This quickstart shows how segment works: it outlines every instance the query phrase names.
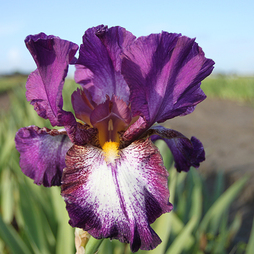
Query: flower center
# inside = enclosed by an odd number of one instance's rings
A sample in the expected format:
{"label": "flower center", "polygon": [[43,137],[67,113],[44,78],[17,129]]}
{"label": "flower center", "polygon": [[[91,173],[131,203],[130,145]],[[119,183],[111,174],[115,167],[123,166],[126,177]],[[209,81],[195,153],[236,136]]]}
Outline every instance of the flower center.
{"label": "flower center", "polygon": [[105,142],[102,148],[104,153],[105,161],[108,163],[114,163],[115,159],[120,156],[118,155],[119,149],[119,143],[117,142],[113,142],[109,141],[111,142]]}
{"label": "flower center", "polygon": [[97,105],[91,113],[90,117],[90,121],[93,127],[98,128],[98,136],[101,147],[103,147],[106,142],[115,142],[119,143],[120,141],[119,132],[126,130],[132,119],[131,114],[130,108],[127,103],[115,96],[110,99],[108,96],[105,102]]}
{"label": "flower center", "polygon": [[110,142],[112,141],[113,137],[113,132],[114,128],[112,119],[109,119],[108,124],[108,138]]}

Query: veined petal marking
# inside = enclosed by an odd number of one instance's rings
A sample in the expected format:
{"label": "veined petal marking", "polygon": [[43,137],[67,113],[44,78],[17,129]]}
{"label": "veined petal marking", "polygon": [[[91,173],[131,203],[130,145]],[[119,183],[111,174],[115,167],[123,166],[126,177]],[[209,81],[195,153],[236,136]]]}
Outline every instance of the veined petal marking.
{"label": "veined petal marking", "polygon": [[127,147],[119,151],[119,158],[115,158],[115,163],[107,163],[104,158],[103,150],[90,145],[82,146],[73,146],[68,152],[66,158],[66,163],[67,167],[64,170],[62,181],[62,195],[66,202],[70,218],[70,224],[74,227],[78,227],[82,228],[96,238],[116,238],[123,242],[130,242],[132,251],[136,251],[140,248],[149,250],[154,248],[160,243],[160,239],[149,225],[163,213],[168,212],[172,209],[172,205],[168,202],[169,194],[167,187],[167,178],[168,174],[164,166],[160,155],[157,149],[149,139],[136,141]]}

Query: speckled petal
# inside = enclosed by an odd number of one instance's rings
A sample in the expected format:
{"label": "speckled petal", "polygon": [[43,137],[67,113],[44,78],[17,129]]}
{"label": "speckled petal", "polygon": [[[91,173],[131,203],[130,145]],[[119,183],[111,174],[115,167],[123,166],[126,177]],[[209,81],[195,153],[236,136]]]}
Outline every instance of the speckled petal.
{"label": "speckled petal", "polygon": [[140,116],[134,123],[130,125],[128,129],[123,133],[122,138],[123,145],[126,146],[130,144],[133,141],[139,138],[147,129],[148,124],[143,117]]}
{"label": "speckled petal", "polygon": [[114,161],[108,162],[105,161],[103,150],[90,145],[82,146],[73,146],[68,152],[66,158],[66,168],[64,169],[62,181],[62,195],[65,200],[67,209],[69,213],[71,226],[82,228],[96,238],[105,238],[118,239],[122,242],[129,243],[133,253],[139,249],[149,250],[154,248],[162,241],[150,226],[161,214],[171,211],[172,206],[169,202],[169,192],[167,186],[167,180],[168,174],[163,164],[162,158],[157,149],[149,139],[136,141],[127,147],[119,151],[119,155]]}
{"label": "speckled petal", "polygon": [[214,62],[210,59],[206,59],[202,50],[194,40],[179,34],[172,34],[163,31],[161,34],[152,34],[146,37],[140,37],[131,44],[130,47],[124,50],[124,57],[122,63],[122,73],[131,91],[130,99],[133,114],[143,116],[148,124],[148,129],[154,122],[162,122],[173,117],[190,113],[194,110],[196,104],[204,100],[206,96],[200,88],[200,82],[212,72]]}
{"label": "speckled petal", "polygon": [[176,131],[171,129],[167,129],[162,126],[156,126],[149,129],[145,135],[150,136],[154,142],[159,139],[163,139],[167,144],[171,151],[174,157],[175,163],[175,167],[178,172],[184,171],[188,172],[191,166],[198,168],[201,162],[205,160],[205,153],[204,148],[201,142],[195,137],[191,137],[190,140],[182,134]]}
{"label": "speckled petal", "polygon": [[47,187],[58,185],[58,187],[61,183],[62,172],[65,166],[65,157],[66,153],[72,144],[65,131],[50,130],[46,128],[41,129],[35,126],[28,126],[20,129],[17,133],[15,139],[16,147],[20,154],[20,166],[23,173],[32,179],[33,179],[35,184],[40,185],[42,184]]}
{"label": "speckled petal", "polygon": [[121,27],[112,27],[108,29],[106,26],[101,25],[101,26],[91,28],[86,31],[83,37],[83,43],[80,48],[78,61],[77,62],[77,68],[75,74],[75,81],[80,84],[91,93],[93,101],[98,104],[104,103],[107,94],[111,98],[113,94],[128,103],[129,101],[129,88],[121,74],[121,59],[120,55],[122,52],[123,48],[127,47],[135,38],[132,34]]}

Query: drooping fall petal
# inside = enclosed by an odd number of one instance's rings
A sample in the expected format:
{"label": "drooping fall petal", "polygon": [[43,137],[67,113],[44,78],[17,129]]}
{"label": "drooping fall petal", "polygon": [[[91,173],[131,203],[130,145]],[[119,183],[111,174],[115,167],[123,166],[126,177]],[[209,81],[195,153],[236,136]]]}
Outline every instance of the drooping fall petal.
{"label": "drooping fall petal", "polygon": [[71,226],[82,228],[96,238],[107,238],[118,239],[123,242],[128,242],[135,253],[139,248],[149,250],[155,248],[161,241],[149,224],[153,223],[160,215],[171,210],[172,206],[169,202],[169,193],[167,187],[167,178],[168,174],[165,168],[161,157],[156,147],[152,144],[150,140],[140,140],[133,143],[124,149],[120,150],[114,161],[110,160],[108,162],[103,150],[97,148],[90,145],[84,146],[73,146],[68,152],[66,158],[66,163],[67,167],[64,170],[62,181],[62,194],[67,205],[67,209],[69,213]]}
{"label": "drooping fall petal", "polygon": [[41,129],[35,126],[31,126],[29,127],[21,128],[17,133],[15,139],[16,147],[20,154],[20,166],[23,173],[32,179],[33,179],[35,184],[39,185],[43,184],[44,186],[48,187],[56,185],[61,185],[61,179],[63,170],[65,167],[65,156],[72,144],[65,132],[60,132],[56,130],[50,130],[46,128]]}
{"label": "drooping fall petal", "polygon": [[191,137],[190,140],[181,133],[174,130],[168,129],[162,126],[156,126],[149,129],[145,135],[152,136],[152,140],[155,141],[159,139],[163,139],[167,144],[171,151],[173,155],[175,163],[175,167],[178,172],[184,171],[188,172],[191,166],[198,168],[201,162],[205,160],[205,153],[204,148],[201,142],[195,137]]}

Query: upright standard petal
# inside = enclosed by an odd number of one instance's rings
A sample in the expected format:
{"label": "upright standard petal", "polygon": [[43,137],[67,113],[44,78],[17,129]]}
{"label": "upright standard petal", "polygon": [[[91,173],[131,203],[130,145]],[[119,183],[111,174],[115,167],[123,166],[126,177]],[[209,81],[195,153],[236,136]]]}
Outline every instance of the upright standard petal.
{"label": "upright standard petal", "polygon": [[130,100],[132,107],[133,114],[142,116],[146,119],[148,127],[157,122],[162,122],[173,117],[190,113],[194,110],[195,105],[205,99],[205,95],[200,88],[200,82],[212,72],[214,62],[210,59],[206,59],[202,50],[194,40],[177,34],[171,34],[163,31],[161,34],[152,34],[146,37],[140,37],[130,45],[130,47],[125,49],[122,64],[122,73],[131,90]]}
{"label": "upright standard petal", "polygon": [[22,128],[17,132],[15,139],[16,144],[16,148],[20,154],[20,166],[23,173],[32,179],[33,179],[35,184],[39,185],[43,184],[44,186],[48,187],[56,185],[60,186],[61,182],[62,172],[65,167],[65,156],[72,144],[65,132],[60,132],[56,130],[50,130],[46,128],[41,129],[35,126],[28,127]]}
{"label": "upright standard petal", "polygon": [[121,74],[121,60],[120,55],[125,47],[126,47],[136,38],[131,33],[120,27],[116,27],[108,28],[102,25],[100,26],[91,28],[86,31],[83,37],[83,43],[80,48],[79,55],[77,62],[77,68],[75,74],[75,81],[80,84],[91,93],[93,101],[97,104],[102,104],[105,100],[107,95],[111,98],[113,94],[128,103],[129,99],[129,88]]}
{"label": "upright standard petal", "polygon": [[83,90],[78,88],[77,91],[74,91],[71,98],[72,98],[72,104],[75,114],[75,115],[78,119],[91,126],[92,126],[90,120],[90,116],[92,112],[96,106],[96,104],[92,103],[92,101],[89,95],[91,95],[89,93],[85,93]]}
{"label": "upright standard petal", "polygon": [[63,105],[62,92],[65,78],[67,74],[69,64],[78,49],[77,45],[73,43],[54,36],[48,36],[41,32],[40,34],[32,36],[33,35],[28,36],[25,40],[26,45],[34,59],[37,66],[37,70],[31,73],[27,81],[27,86],[26,84],[27,92],[26,94],[28,102],[29,100],[39,115],[44,118],[50,120],[52,126],[62,126],[70,124],[75,124],[75,119],[72,113],[62,110]]}
{"label": "upright standard petal", "polygon": [[71,226],[82,228],[96,238],[105,238],[118,239],[122,242],[130,243],[131,250],[134,252],[140,249],[150,250],[156,247],[161,241],[150,225],[163,213],[171,211],[172,206],[169,202],[169,193],[167,187],[167,180],[168,174],[165,168],[161,157],[157,149],[149,139],[136,141],[127,147],[119,151],[118,156],[113,160],[107,161],[103,150],[90,145],[82,146],[73,146],[68,152],[66,156],[66,168],[64,169],[62,181],[62,194],[67,205],[67,209],[69,213]]}

